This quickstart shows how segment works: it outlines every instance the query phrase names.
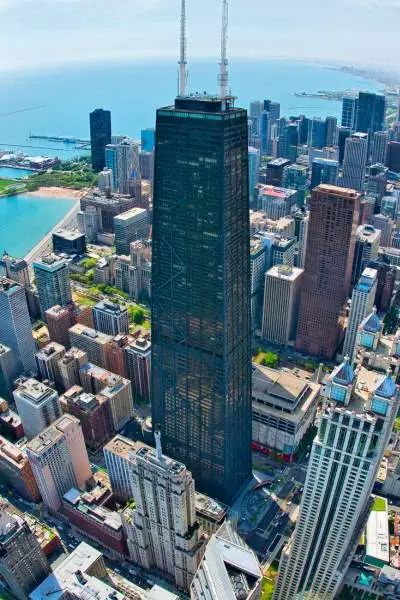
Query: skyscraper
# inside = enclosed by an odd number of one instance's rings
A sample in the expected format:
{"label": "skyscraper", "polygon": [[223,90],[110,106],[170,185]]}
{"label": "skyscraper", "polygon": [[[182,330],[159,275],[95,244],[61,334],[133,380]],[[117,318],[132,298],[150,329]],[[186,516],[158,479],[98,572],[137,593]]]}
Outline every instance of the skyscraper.
{"label": "skyscraper", "polygon": [[338,161],[325,158],[315,158],[312,162],[311,189],[321,184],[327,184],[336,185],[338,176],[339,168],[339,163]]}
{"label": "skyscraper", "polygon": [[372,142],[372,134],[378,131],[384,131],[385,125],[386,99],[384,95],[372,93],[373,92],[360,92],[359,94],[357,112],[356,129],[357,131],[369,134]]}
{"label": "skyscraper", "polygon": [[20,516],[11,514],[2,508],[0,515],[0,574],[9,587],[14,597],[20,600],[26,600],[30,592],[46,578],[50,571],[47,560],[37,539],[30,529],[28,525]]}
{"label": "skyscraper", "polygon": [[347,138],[350,137],[351,133],[351,129],[346,127],[338,127],[338,141],[339,157],[339,161],[340,165],[342,165],[344,157],[345,151],[345,146]]}
{"label": "skyscraper", "polygon": [[358,101],[358,97],[344,97],[342,104],[342,118],[341,123],[342,127],[348,128],[349,130],[354,131],[356,126],[357,115]]}
{"label": "skyscraper", "polygon": [[110,335],[116,335],[121,333],[125,334],[129,333],[129,319],[126,307],[114,302],[108,300],[104,300],[96,304],[93,308],[93,314],[95,329],[103,333]]}
{"label": "skyscraper", "polygon": [[90,131],[91,147],[92,167],[95,172],[99,172],[103,170],[105,166],[105,149],[106,145],[111,143],[111,115],[110,111],[99,109],[95,109],[90,115]]}
{"label": "skyscraper", "polygon": [[387,131],[378,131],[374,133],[372,141],[372,164],[379,164],[383,165],[386,163],[386,159],[388,148],[388,141],[389,137]]}
{"label": "skyscraper", "polygon": [[157,111],[153,228],[152,289],[152,396],[153,424],[161,428],[166,454],[185,463],[192,473],[200,490],[224,501],[230,501],[251,473],[251,360],[248,153],[247,116],[246,110],[235,108],[231,98],[199,97],[177,97],[174,105]]}
{"label": "skyscraper", "polygon": [[331,373],[327,387],[327,400],[321,412],[318,432],[313,444],[296,529],[282,553],[273,600],[311,599],[320,598],[333,599],[337,594],[369,514],[371,493],[379,466],[388,442],[398,408],[398,389],[391,376],[360,368],[357,376],[346,360]]}
{"label": "skyscraper", "polygon": [[36,373],[36,368],[35,357],[36,347],[32,334],[32,330],[24,288],[14,281],[4,278],[0,278],[0,341],[6,345],[12,350],[17,361],[20,372],[24,372],[27,374]]}
{"label": "skyscraper", "polygon": [[41,310],[43,315],[47,310],[55,305],[65,306],[72,301],[71,287],[69,277],[69,268],[68,261],[54,254],[50,254],[33,263],[33,267]]}
{"label": "skyscraper", "polygon": [[356,284],[360,277],[362,272],[371,260],[377,260],[380,245],[381,231],[370,225],[360,225],[357,230],[355,249],[353,262],[351,284],[352,289]]}
{"label": "skyscraper", "polygon": [[343,355],[349,357],[352,362],[353,357],[358,327],[364,318],[371,312],[374,304],[377,286],[378,274],[376,269],[366,268],[362,273],[360,278],[353,291],[350,311],[343,350]]}
{"label": "skyscraper", "polygon": [[314,148],[322,149],[325,145],[326,135],[326,121],[316,117],[312,119],[311,128],[311,138],[308,144]]}
{"label": "skyscraper", "polygon": [[26,448],[26,452],[29,460],[44,503],[52,511],[56,511],[60,508],[63,495],[73,487],[84,489],[86,482],[91,478],[92,474],[80,423],[78,419],[71,415],[65,414],[39,435],[29,442]]}
{"label": "skyscraper", "polygon": [[310,202],[310,217],[304,275],[301,288],[300,308],[296,341],[296,347],[301,351],[330,359],[334,356],[336,350],[341,340],[342,326],[342,311],[348,295],[350,282],[359,212],[360,196],[356,191],[328,185],[321,185],[313,190]]}
{"label": "skyscraper", "polygon": [[337,118],[332,116],[328,116],[325,121],[326,129],[325,146],[329,147],[332,146],[336,146],[337,144],[338,131],[337,130]]}
{"label": "skyscraper", "polygon": [[364,189],[368,151],[368,134],[358,132],[346,139],[343,166],[343,171],[342,186],[360,191]]}
{"label": "skyscraper", "polygon": [[38,435],[47,427],[61,415],[61,411],[59,399],[57,392],[44,383],[39,382],[34,379],[22,380],[16,389],[13,393],[19,416],[20,416],[26,437],[30,439]]}

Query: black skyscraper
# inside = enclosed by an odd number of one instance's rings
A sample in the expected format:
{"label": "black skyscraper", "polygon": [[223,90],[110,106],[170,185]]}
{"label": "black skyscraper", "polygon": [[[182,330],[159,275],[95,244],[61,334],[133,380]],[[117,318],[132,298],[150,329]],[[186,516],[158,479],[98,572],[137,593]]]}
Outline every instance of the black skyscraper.
{"label": "black skyscraper", "polygon": [[95,109],[90,115],[90,128],[91,148],[92,166],[94,171],[97,172],[101,171],[105,166],[105,146],[111,143],[111,112],[101,109]]}
{"label": "black skyscraper", "polygon": [[367,92],[360,92],[358,100],[356,131],[370,134],[370,139],[373,132],[382,131],[385,129],[385,122],[386,100],[385,96]]}
{"label": "black skyscraper", "polygon": [[184,462],[193,473],[198,489],[224,501],[229,501],[251,474],[251,348],[249,250],[249,200],[248,187],[247,112],[228,105],[225,111],[219,99],[199,96],[191,98],[178,98],[174,105],[157,111],[153,224],[152,287],[152,397],[153,425],[161,428],[165,453]]}

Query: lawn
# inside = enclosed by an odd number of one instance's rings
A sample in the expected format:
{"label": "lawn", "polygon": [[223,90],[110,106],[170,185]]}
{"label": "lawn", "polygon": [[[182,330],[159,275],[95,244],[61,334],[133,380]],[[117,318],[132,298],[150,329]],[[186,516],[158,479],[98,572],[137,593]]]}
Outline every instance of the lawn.
{"label": "lawn", "polygon": [[93,299],[81,294],[74,293],[74,298],[77,303],[85,306],[89,306],[91,307],[95,305],[96,301]]}
{"label": "lawn", "polygon": [[262,586],[262,593],[261,600],[270,600],[272,597],[274,591],[275,583],[278,573],[278,563],[274,561],[270,566],[268,570],[263,579]]}
{"label": "lawn", "polygon": [[9,186],[17,184],[16,183],[16,181],[8,179],[0,179],[0,193],[3,193]]}

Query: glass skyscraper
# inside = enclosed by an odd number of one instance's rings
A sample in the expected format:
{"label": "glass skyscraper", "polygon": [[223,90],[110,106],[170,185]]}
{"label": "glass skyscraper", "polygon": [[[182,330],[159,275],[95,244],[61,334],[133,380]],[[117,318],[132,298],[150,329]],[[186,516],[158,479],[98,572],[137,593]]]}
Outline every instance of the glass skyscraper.
{"label": "glass skyscraper", "polygon": [[153,427],[160,427],[166,454],[185,463],[192,473],[200,490],[224,501],[230,501],[251,474],[251,349],[249,235],[248,131],[246,110],[234,108],[228,100],[225,109],[220,99],[206,96],[176,98],[175,105],[157,111],[153,227],[152,288],[152,395]]}
{"label": "glass skyscraper", "polygon": [[95,172],[101,171],[105,166],[105,146],[111,143],[111,115],[110,111],[99,109],[95,109],[90,115],[90,127],[91,149],[91,155],[92,167]]}

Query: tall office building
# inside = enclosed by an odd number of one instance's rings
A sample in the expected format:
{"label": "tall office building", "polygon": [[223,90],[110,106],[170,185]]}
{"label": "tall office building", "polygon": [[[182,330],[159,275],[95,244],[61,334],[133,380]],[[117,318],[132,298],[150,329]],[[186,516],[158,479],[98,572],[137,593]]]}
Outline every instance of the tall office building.
{"label": "tall office building", "polygon": [[356,341],[357,329],[360,324],[367,315],[370,314],[374,305],[377,286],[378,274],[376,270],[367,267],[362,273],[360,278],[353,291],[347,329],[344,342],[343,351],[343,356],[349,356],[351,363],[353,360],[354,350]]}
{"label": "tall office building", "polygon": [[352,271],[351,284],[351,289],[355,286],[365,268],[371,260],[376,260],[378,256],[380,244],[381,233],[379,229],[377,229],[370,225],[360,225],[357,230],[355,248]]}
{"label": "tall office building", "polygon": [[255,554],[240,537],[229,523],[225,522],[208,542],[205,553],[191,586],[191,600],[233,600],[237,599],[246,600],[255,600],[261,597],[262,579],[262,572],[260,564]]}
{"label": "tall office building", "polygon": [[299,207],[303,207],[305,203],[305,196],[307,188],[307,182],[308,176],[307,167],[300,165],[295,164],[284,167],[283,174],[283,179],[282,186],[285,188],[296,190],[297,194],[296,202]]}
{"label": "tall office building", "polygon": [[326,125],[326,129],[325,146],[328,147],[333,147],[337,145],[337,139],[338,135],[337,126],[337,118],[332,116],[328,116],[325,121]]}
{"label": "tall office building", "polygon": [[177,587],[188,591],[204,551],[204,541],[200,535],[201,531],[196,520],[194,480],[189,470],[183,465],[162,454],[160,434],[156,433],[156,450],[139,443],[136,444],[136,451],[130,455],[130,474],[132,494],[136,504],[133,509],[127,507],[122,514],[123,525],[127,539],[127,545],[131,560],[146,569],[156,568],[173,578]]}
{"label": "tall office building", "polygon": [[352,132],[350,128],[344,127],[338,127],[338,147],[339,157],[338,155],[339,164],[342,165],[344,160],[345,148],[346,140],[350,137]]}
{"label": "tall office building", "polygon": [[372,164],[379,164],[383,165],[386,163],[386,159],[388,147],[389,136],[387,131],[378,131],[373,134],[372,143],[372,156],[371,158]]}
{"label": "tall office building", "polygon": [[84,489],[86,483],[92,476],[91,469],[79,420],[71,415],[65,414],[39,435],[30,441],[25,449],[29,460],[44,503],[52,511],[56,511],[60,508],[63,495],[72,488]]}
{"label": "tall office building", "polygon": [[259,180],[260,154],[259,150],[257,148],[249,147],[248,150],[249,174],[249,201],[251,206],[253,202],[255,194],[255,187]]}
{"label": "tall office building", "polygon": [[358,97],[344,97],[342,104],[342,118],[341,123],[342,127],[348,128],[350,131],[355,131],[357,118],[358,101]]}
{"label": "tall office building", "polygon": [[300,293],[300,286],[303,270],[285,265],[279,265],[271,268],[265,275],[264,305],[263,310],[262,333],[262,338],[276,344],[287,345],[290,340],[294,339],[296,332]]}
{"label": "tall office building", "polygon": [[389,439],[398,408],[398,389],[391,377],[361,368],[357,377],[346,360],[330,374],[327,389],[327,401],[321,411],[318,432],[313,442],[296,529],[288,544],[283,550],[273,600],[282,600],[326,598],[331,599],[335,598],[354,553],[369,514],[370,498],[377,472]]}
{"label": "tall office building", "polygon": [[390,141],[388,144],[386,162],[386,164],[390,171],[398,173],[400,172],[400,141]]}
{"label": "tall office building", "polygon": [[130,244],[135,241],[139,240],[143,240],[147,241],[149,237],[150,221],[148,210],[136,207],[115,217],[114,218],[114,227],[116,254],[121,255],[129,255],[130,251]]}
{"label": "tall office building", "polygon": [[146,401],[150,401],[150,381],[151,359],[151,343],[149,339],[142,337],[137,337],[124,349],[125,360],[127,375],[131,381],[134,395]]}
{"label": "tall office building", "polygon": [[268,111],[264,110],[261,114],[260,127],[260,145],[261,155],[268,155],[269,143],[271,136],[271,132],[272,120]]}
{"label": "tall office building", "polygon": [[34,379],[21,380],[13,393],[16,406],[27,438],[31,439],[39,434],[61,415],[61,409],[57,392],[44,383],[39,382]]}
{"label": "tall office building", "polygon": [[376,132],[385,130],[385,124],[386,102],[386,96],[369,92],[360,92],[359,94],[357,111],[356,130],[368,134],[372,140],[372,135]]}
{"label": "tall office building", "polygon": [[72,301],[72,295],[69,277],[69,266],[68,261],[54,254],[50,254],[33,263],[33,267],[41,311],[43,315],[47,310],[55,305],[65,306]]}
{"label": "tall office building", "polygon": [[368,153],[368,134],[358,132],[346,139],[345,150],[343,164],[343,169],[342,186],[350,189],[354,189],[359,191],[363,191],[365,182],[366,168]]}
{"label": "tall office building", "polygon": [[312,119],[309,143],[310,147],[322,149],[325,145],[326,135],[326,121],[319,118],[315,117]]}
{"label": "tall office building", "polygon": [[126,139],[118,145],[117,153],[118,169],[118,191],[122,194],[129,194],[133,196],[140,196],[137,191],[140,187],[139,154],[139,146],[136,142]]}
{"label": "tall office building", "polygon": [[309,213],[301,210],[299,210],[293,214],[293,218],[295,226],[295,236],[297,240],[297,253],[295,256],[295,266],[299,268],[304,268],[305,263],[305,259],[308,237],[309,217]]}
{"label": "tall office building", "polygon": [[155,144],[155,130],[156,129],[152,128],[141,129],[141,151],[144,152],[154,152]]}
{"label": "tall office building", "polygon": [[129,333],[129,316],[126,308],[117,303],[105,300],[96,304],[93,308],[93,317],[96,330],[109,335],[125,334]]}
{"label": "tall office building", "polygon": [[31,592],[48,576],[50,569],[43,551],[36,537],[31,531],[28,525],[20,516],[8,512],[2,507],[0,514],[0,575],[10,589],[13,596],[19,600],[26,600]]}
{"label": "tall office building", "polygon": [[390,247],[391,243],[392,236],[395,225],[394,221],[388,216],[381,213],[373,215],[371,219],[372,225],[381,232],[380,243],[380,247]]}
{"label": "tall office building", "polygon": [[260,135],[261,119],[261,115],[264,109],[264,104],[260,101],[254,101],[250,103],[249,116],[252,123],[252,134],[256,137]]}
{"label": "tall office building", "polygon": [[153,228],[152,288],[152,400],[153,424],[160,425],[167,455],[184,462],[192,472],[200,490],[224,501],[231,500],[251,473],[251,353],[248,158],[247,115],[245,110],[234,107],[230,98],[201,97],[177,97],[175,105],[158,110],[157,114]]}
{"label": "tall office building", "polygon": [[105,166],[105,151],[106,145],[111,143],[111,115],[110,111],[99,109],[95,109],[90,115],[90,128],[91,150],[92,167],[95,172],[99,172],[103,170]]}
{"label": "tall office building", "polygon": [[339,169],[339,163],[338,161],[325,158],[314,158],[312,162],[311,189],[321,184],[325,184],[336,185],[338,177]]}
{"label": "tall office building", "polygon": [[60,360],[65,356],[65,347],[55,342],[51,342],[38,351],[35,356],[37,366],[38,376],[42,381],[47,380],[50,384],[58,389],[62,388],[62,382],[58,365]]}
{"label": "tall office building", "polygon": [[296,347],[301,351],[330,359],[332,359],[341,340],[342,328],[342,312],[349,291],[359,213],[360,194],[352,190],[326,185],[321,185],[313,190],[310,202],[310,218],[304,276],[302,282],[300,307],[296,341]]}
{"label": "tall office building", "polygon": [[36,373],[35,355],[36,349],[35,343],[32,334],[32,330],[24,288],[12,280],[4,278],[0,278],[0,341],[11,349],[18,364],[19,371],[28,374]]}

